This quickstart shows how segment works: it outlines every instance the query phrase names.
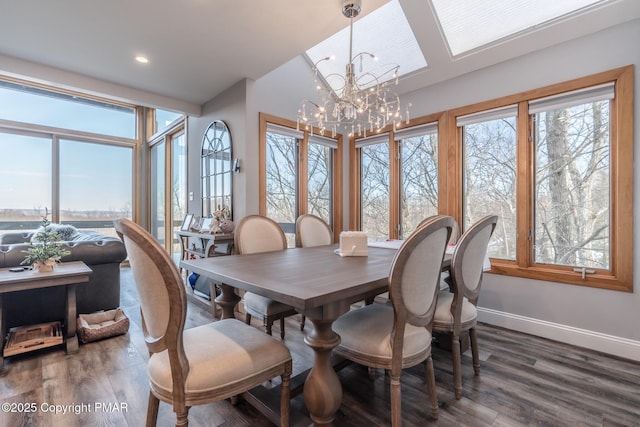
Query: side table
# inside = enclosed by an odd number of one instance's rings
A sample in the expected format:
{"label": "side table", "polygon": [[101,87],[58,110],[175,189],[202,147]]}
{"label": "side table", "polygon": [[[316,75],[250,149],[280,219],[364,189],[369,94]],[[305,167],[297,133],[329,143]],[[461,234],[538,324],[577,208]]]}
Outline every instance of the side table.
{"label": "side table", "polygon": [[[4,349],[6,330],[5,313],[3,309],[3,295],[7,293],[56,286],[65,286],[67,298],[66,305],[66,311],[64,315],[65,331],[65,347],[67,354],[78,352],[78,340],[76,334],[76,285],[88,282],[92,270],[82,261],[57,263],[52,272],[40,272],[32,270],[26,270],[18,272],[11,272],[9,268],[0,268],[0,350]],[[0,368],[2,367],[4,359],[2,350],[0,353]]]}

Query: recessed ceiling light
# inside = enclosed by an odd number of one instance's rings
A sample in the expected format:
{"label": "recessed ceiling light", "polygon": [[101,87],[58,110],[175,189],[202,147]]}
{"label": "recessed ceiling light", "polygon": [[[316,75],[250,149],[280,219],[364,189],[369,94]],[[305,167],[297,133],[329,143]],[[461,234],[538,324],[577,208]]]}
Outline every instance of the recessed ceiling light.
{"label": "recessed ceiling light", "polygon": [[137,55],[135,58],[136,61],[143,64],[147,64],[149,62],[148,58],[142,55]]}

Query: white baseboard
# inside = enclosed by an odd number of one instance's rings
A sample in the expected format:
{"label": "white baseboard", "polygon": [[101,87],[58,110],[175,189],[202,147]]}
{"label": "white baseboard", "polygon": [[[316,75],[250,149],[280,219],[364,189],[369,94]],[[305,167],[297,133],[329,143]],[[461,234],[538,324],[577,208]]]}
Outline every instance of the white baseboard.
{"label": "white baseboard", "polygon": [[532,318],[485,308],[478,307],[478,320],[485,323],[534,335],[598,351],[631,360],[640,361],[640,341],[636,341],[592,331]]}

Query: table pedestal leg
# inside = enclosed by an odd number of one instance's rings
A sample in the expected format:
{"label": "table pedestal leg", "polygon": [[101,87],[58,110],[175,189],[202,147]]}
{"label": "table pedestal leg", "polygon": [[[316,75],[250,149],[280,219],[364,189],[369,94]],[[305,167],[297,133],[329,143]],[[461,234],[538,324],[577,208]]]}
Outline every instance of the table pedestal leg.
{"label": "table pedestal leg", "polygon": [[305,338],[305,343],[311,347],[315,353],[314,364],[304,385],[304,398],[305,404],[315,425],[331,424],[340,406],[342,397],[342,388],[339,379],[330,363],[331,352],[340,342],[340,336],[331,329],[333,320],[321,320],[310,318],[314,328]]}
{"label": "table pedestal leg", "polygon": [[65,346],[67,354],[78,352],[79,348],[76,332],[76,284],[71,284],[66,287],[67,296],[66,311],[66,317],[65,321],[66,325],[66,333]]}
{"label": "table pedestal leg", "polygon": [[241,299],[235,294],[235,289],[231,286],[222,283],[220,284],[221,294],[215,300],[216,303],[221,306],[222,312],[221,319],[235,318],[234,309],[237,303]]}

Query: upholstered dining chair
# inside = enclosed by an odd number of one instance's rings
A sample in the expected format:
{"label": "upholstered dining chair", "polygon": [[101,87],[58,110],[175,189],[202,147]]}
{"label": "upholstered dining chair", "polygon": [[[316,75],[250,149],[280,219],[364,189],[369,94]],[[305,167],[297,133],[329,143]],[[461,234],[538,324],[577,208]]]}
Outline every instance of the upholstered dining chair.
{"label": "upholstered dining chair", "polygon": [[480,369],[476,328],[477,320],[477,312],[476,308],[482,281],[483,267],[489,241],[497,223],[498,217],[494,215],[489,215],[481,219],[471,226],[460,238],[457,243],[451,260],[450,279],[451,291],[445,289],[439,293],[437,307],[434,318],[433,330],[437,332],[443,332],[451,334],[451,348],[455,395],[456,399],[460,399],[462,395],[461,355],[460,334],[464,331],[468,331],[471,345],[473,364],[475,375],[479,375]]}
{"label": "upholstered dining chair", "polygon": [[121,219],[114,222],[116,230],[125,245],[139,296],[143,331],[149,354],[148,371],[150,382],[150,390],[146,426],[151,427],[156,425],[160,400],[171,404],[176,415],[176,426],[187,426],[189,407],[236,396],[279,375],[281,379],[280,424],[286,427],[289,423],[290,379],[292,368],[292,359],[289,351],[282,343],[235,319],[227,319],[184,330],[187,306],[186,290],[178,269],[168,254],[146,230],[127,219]]}
{"label": "upholstered dining chair", "polygon": [[[259,215],[248,215],[240,220],[236,226],[234,240],[236,254],[249,254],[283,250],[287,249],[287,243],[285,235],[279,224],[267,217]],[[272,326],[275,320],[280,320],[280,335],[283,340],[285,336],[285,317],[297,314],[293,307],[247,291],[244,295],[244,305],[246,313],[245,323],[250,324],[252,316],[262,319],[267,334],[272,335]]]}
{"label": "upholstered dining chair", "polygon": [[296,247],[311,247],[315,246],[328,245],[333,243],[333,234],[330,228],[322,218],[312,214],[302,214],[296,220]]}
{"label": "upholstered dining chair", "polygon": [[[327,223],[321,218],[312,214],[302,214],[296,220],[296,247],[311,247],[333,244],[333,234]],[[300,330],[304,330],[306,320],[306,316],[301,315]]]}
{"label": "upholstered dining chair", "polygon": [[389,276],[389,292],[391,296],[391,304],[376,303],[352,310],[334,321],[333,330],[341,336],[341,341],[335,349],[335,353],[347,359],[366,366],[390,370],[391,414],[392,426],[401,426],[401,394],[400,377],[402,369],[425,362],[426,374],[432,417],[438,419],[438,410],[434,368],[431,355],[432,325],[439,285],[441,267],[446,247],[454,222],[453,218],[446,216],[437,216],[423,223],[405,240],[393,259]]}

